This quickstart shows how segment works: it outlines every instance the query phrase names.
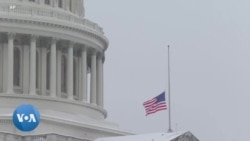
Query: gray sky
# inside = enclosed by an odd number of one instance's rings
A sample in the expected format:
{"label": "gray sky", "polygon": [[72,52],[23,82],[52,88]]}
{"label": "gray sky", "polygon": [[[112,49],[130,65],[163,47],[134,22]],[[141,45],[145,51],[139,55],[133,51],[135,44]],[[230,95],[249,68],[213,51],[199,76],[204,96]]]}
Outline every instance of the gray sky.
{"label": "gray sky", "polygon": [[249,0],[160,0],[154,1],[150,0],[128,0],[124,1],[112,0],[85,0],[86,17],[96,22],[104,28],[105,34],[109,39],[110,45],[106,53],[105,72],[105,106],[109,113],[108,120],[118,123],[121,128],[132,131],[136,133],[143,133],[167,131],[168,127],[168,120],[167,111],[162,111],[150,116],[146,117],[142,103],[147,100],[159,94],[167,88],[167,44],[171,44],[171,75],[172,111],[173,117],[172,125],[174,130],[189,130],[202,141],[248,141],[250,130],[249,114],[250,100],[250,35]]}

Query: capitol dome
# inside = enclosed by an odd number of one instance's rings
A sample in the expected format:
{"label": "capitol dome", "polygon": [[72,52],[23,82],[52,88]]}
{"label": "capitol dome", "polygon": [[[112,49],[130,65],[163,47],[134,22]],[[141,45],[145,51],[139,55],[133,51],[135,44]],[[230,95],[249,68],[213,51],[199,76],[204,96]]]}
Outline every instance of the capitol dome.
{"label": "capitol dome", "polygon": [[[108,41],[104,34],[103,29],[97,24],[85,18],[84,17],[84,0],[0,0],[0,141],[89,141],[101,137],[124,135],[129,134],[119,129],[117,125],[106,121],[107,113],[103,106],[103,65],[105,56],[104,53],[108,46]],[[13,126],[12,119],[12,114],[15,108],[21,104],[31,104],[39,109],[41,116],[41,123],[34,131],[25,133],[20,131]]]}

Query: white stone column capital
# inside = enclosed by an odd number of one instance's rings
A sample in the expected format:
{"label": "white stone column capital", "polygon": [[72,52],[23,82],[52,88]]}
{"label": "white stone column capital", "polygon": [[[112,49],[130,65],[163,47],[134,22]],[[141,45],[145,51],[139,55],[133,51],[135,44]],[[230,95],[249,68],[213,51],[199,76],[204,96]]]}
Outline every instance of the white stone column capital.
{"label": "white stone column capital", "polygon": [[58,43],[56,42],[60,39],[53,37],[51,39],[51,44],[53,44]]}
{"label": "white stone column capital", "polygon": [[97,54],[97,58],[100,59],[102,59],[104,55],[103,54],[98,52]]}
{"label": "white stone column capital", "polygon": [[97,56],[97,53],[99,53],[95,50],[89,50],[90,55],[92,56],[93,55]]}
{"label": "white stone column capital", "polygon": [[14,37],[15,39],[16,33],[12,32],[8,32],[8,39],[12,39],[13,41]]}
{"label": "white stone column capital", "polygon": [[84,46],[82,46],[81,49],[82,53],[84,51],[88,51],[88,48]]}
{"label": "white stone column capital", "polygon": [[31,42],[32,42],[36,41],[39,36],[37,35],[32,35],[30,36]]}
{"label": "white stone column capital", "polygon": [[104,56],[104,53],[102,53],[98,52],[97,55],[97,59],[101,59],[104,63],[105,54]]}
{"label": "white stone column capital", "polygon": [[69,41],[69,45],[68,48],[73,48],[75,44],[75,42],[71,41]]}

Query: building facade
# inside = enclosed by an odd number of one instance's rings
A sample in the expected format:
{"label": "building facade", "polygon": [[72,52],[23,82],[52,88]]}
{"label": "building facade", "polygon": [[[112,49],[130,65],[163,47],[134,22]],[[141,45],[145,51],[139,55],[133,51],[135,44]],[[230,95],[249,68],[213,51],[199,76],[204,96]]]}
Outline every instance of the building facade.
{"label": "building facade", "polygon": [[[104,53],[108,46],[108,42],[101,27],[97,24],[84,18],[84,0],[0,0],[0,141],[23,141],[73,141],[92,140],[99,137],[124,135],[129,134],[120,130],[116,124],[106,122],[107,113],[103,106],[103,65],[105,58]],[[28,133],[24,133],[17,130],[12,123],[12,113],[17,106],[26,103],[36,106],[39,110],[41,115],[41,123],[37,129]]]}
{"label": "building facade", "polygon": [[186,131],[180,131],[178,132],[173,132],[151,133],[146,134],[130,135],[126,136],[112,137],[99,138],[94,141],[198,141],[200,140],[191,133],[192,132]]}

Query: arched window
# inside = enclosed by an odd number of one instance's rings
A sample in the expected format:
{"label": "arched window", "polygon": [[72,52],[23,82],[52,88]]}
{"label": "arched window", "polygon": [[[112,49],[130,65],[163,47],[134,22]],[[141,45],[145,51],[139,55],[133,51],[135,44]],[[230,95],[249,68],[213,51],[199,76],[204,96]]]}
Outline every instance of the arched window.
{"label": "arched window", "polygon": [[67,60],[65,55],[62,55],[61,62],[61,91],[66,93],[67,91]]}
{"label": "arched window", "polygon": [[45,68],[47,69],[46,72],[46,89],[49,90],[50,88],[50,53],[47,53],[46,62],[47,67]]}
{"label": "arched window", "polygon": [[20,51],[16,46],[14,49],[14,67],[13,65],[14,71],[14,76],[13,80],[14,82],[14,86],[20,86],[20,62],[21,60],[20,55]]}

